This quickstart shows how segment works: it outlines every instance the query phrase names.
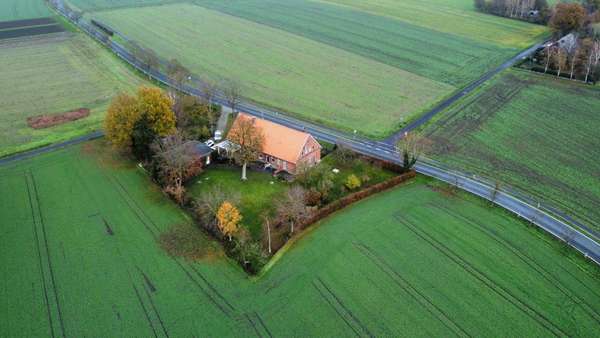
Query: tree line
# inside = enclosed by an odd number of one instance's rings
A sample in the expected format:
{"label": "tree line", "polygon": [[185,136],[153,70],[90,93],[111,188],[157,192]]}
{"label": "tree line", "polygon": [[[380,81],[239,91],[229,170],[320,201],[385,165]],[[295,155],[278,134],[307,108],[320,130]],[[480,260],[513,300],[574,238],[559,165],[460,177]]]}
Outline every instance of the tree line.
{"label": "tree line", "polygon": [[546,0],[474,0],[475,8],[482,12],[512,18],[520,19],[542,23],[546,23],[549,13],[549,6]]}
{"label": "tree line", "polygon": [[580,3],[575,2],[571,3],[566,3],[560,2],[554,6],[549,6],[547,0],[474,0],[475,8],[479,11],[490,14],[544,24],[550,23],[552,27],[551,21],[556,15],[561,16],[565,14],[564,8],[574,9],[583,15],[589,14],[592,20],[600,8],[600,0],[584,0]]}
{"label": "tree line", "polygon": [[600,0],[587,0],[584,4],[576,3],[559,3],[553,9],[553,13],[548,24],[557,40],[546,45],[543,50],[537,53],[532,60],[536,65],[533,69],[546,73],[550,71],[556,73],[557,77],[566,76],[572,79],[595,83],[600,79]]}
{"label": "tree line", "polygon": [[547,24],[553,34],[554,41],[547,44],[530,59],[529,67],[533,70],[545,73],[552,72],[558,77],[564,77],[594,83],[600,80],[600,0],[585,0],[581,2],[558,3],[550,8],[546,0],[475,0],[475,7],[480,11],[497,15]]}

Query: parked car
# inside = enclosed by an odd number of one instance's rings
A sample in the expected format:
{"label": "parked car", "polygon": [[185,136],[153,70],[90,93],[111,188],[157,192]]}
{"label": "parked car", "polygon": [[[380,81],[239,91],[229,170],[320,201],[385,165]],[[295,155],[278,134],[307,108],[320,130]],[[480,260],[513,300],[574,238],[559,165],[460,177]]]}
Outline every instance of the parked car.
{"label": "parked car", "polygon": [[214,132],[216,133],[215,134],[214,137],[215,141],[220,141],[222,138],[222,132],[218,130]]}
{"label": "parked car", "polygon": [[213,148],[215,144],[216,143],[212,140],[210,139],[206,141],[205,140],[205,144],[210,147]]}

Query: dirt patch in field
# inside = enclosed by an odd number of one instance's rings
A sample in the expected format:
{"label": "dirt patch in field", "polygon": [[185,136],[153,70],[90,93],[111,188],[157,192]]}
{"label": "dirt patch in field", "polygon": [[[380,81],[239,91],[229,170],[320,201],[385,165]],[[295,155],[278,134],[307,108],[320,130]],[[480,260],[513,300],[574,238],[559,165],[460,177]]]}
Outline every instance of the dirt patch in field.
{"label": "dirt patch in field", "polygon": [[206,260],[211,260],[222,256],[222,252],[213,246],[200,229],[197,228],[190,224],[175,224],[166,231],[160,234],[158,241],[161,248],[167,252],[170,256],[177,257],[182,257],[187,260],[191,261]]}
{"label": "dirt patch in field", "polygon": [[27,118],[27,122],[30,127],[34,129],[42,129],[51,127],[73,121],[81,119],[86,117],[90,115],[90,110],[86,108],[80,108],[76,110],[63,113],[46,115],[41,115]]}

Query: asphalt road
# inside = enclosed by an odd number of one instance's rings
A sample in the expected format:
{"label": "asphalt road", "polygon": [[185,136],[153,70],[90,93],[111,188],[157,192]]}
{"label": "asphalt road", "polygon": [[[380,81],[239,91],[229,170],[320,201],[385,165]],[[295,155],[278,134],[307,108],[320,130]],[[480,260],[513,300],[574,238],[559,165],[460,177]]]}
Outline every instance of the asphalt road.
{"label": "asphalt road", "polygon": [[439,103],[433,108],[423,115],[386,139],[384,142],[389,144],[394,145],[402,138],[405,133],[413,130],[423,125],[440,112],[447,108],[458,100],[472,92],[495,75],[517,63],[519,61],[527,57],[543,46],[547,42],[543,42],[534,45],[526,50],[523,51],[496,68],[486,73],[481,77],[450,97]]}
{"label": "asphalt road", "polygon": [[[542,210],[522,199],[505,191],[494,192],[495,187],[478,180],[458,171],[446,169],[438,165],[433,161],[423,159],[415,166],[415,170],[421,174],[441,180],[489,200],[538,226],[554,236],[564,241],[600,265],[600,238],[593,239],[581,231],[570,226],[567,221],[546,211]],[[501,71],[511,66],[520,59],[525,57],[544,44],[540,43],[520,53],[497,68],[487,73],[455,95],[441,103],[422,117],[383,142],[370,140],[350,134],[291,117],[279,112],[254,105],[248,102],[238,104],[238,110],[262,118],[299,130],[308,132],[318,139],[331,143],[342,143],[358,152],[376,158],[400,164],[400,155],[394,146],[395,142],[404,133],[420,126],[457,100],[471,92]],[[165,85],[196,96],[202,96],[198,86],[187,86],[179,87],[170,81],[166,75],[154,70],[146,70],[122,45],[110,40],[109,48],[124,60],[144,73]],[[78,25],[93,37],[102,41],[102,37],[88,26]],[[33,156],[46,151],[61,147],[61,144],[42,149],[34,150]],[[228,108],[226,100],[218,95],[214,101]],[[16,160],[30,156],[26,154],[17,155]],[[200,83],[200,79],[192,79],[192,82]]]}

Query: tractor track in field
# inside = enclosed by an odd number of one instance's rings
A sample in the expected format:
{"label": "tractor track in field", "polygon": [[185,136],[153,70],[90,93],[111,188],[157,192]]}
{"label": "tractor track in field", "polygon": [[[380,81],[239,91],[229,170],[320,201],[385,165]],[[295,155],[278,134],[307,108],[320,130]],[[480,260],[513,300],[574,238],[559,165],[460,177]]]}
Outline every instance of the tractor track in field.
{"label": "tractor track in field", "polygon": [[403,225],[414,234],[426,242],[443,255],[445,256],[499,296],[520,310],[549,331],[557,337],[566,337],[570,335],[563,331],[559,326],[554,323],[544,315],[531,306],[514,295],[504,287],[496,283],[484,273],[462,258],[445,245],[411,223],[400,213],[396,213],[395,217],[398,222]]}
{"label": "tractor track in field", "polygon": [[156,316],[163,332],[167,338],[169,337],[168,330],[167,330],[158,310],[155,305],[151,295],[151,292],[147,289],[149,289],[149,285],[148,284],[144,284],[143,289],[149,301],[150,305]]}
{"label": "tractor track in field", "polygon": [[332,307],[340,319],[341,318],[346,325],[354,332],[357,337],[361,337],[358,331],[352,325],[348,320],[332,302],[319,287],[315,281],[312,281],[313,286],[317,291],[323,300]]}
{"label": "tractor track in field", "polygon": [[155,293],[157,290],[155,286],[150,279],[143,270],[136,266],[137,269],[139,273],[140,273],[149,289],[152,293]]}
{"label": "tractor track in field", "polygon": [[206,285],[212,292],[213,293],[222,300],[231,311],[237,311],[235,307],[207,280],[207,278],[199,272],[197,268],[192,265],[189,265],[189,268],[195,272],[197,276],[201,278],[202,280]]}
{"label": "tractor track in field", "polygon": [[584,310],[596,323],[600,324],[600,315],[591,305],[581,298],[570,291],[550,272],[540,265],[533,259],[520,249],[516,247],[513,243],[508,240],[504,239],[497,235],[492,230],[485,226],[466,216],[461,215],[445,207],[437,205],[429,204],[429,207],[437,209],[465,222],[467,224],[471,225],[471,227],[477,229],[493,240],[502,247],[506,248],[531,269],[540,275],[540,276],[557,289],[565,296],[576,304],[581,305]]}
{"label": "tractor track in field", "polygon": [[24,179],[26,184],[29,203],[32,219],[32,225],[34,236],[36,243],[36,247],[38,255],[38,259],[40,268],[40,272],[42,283],[43,292],[45,300],[46,307],[49,324],[52,338],[56,337],[55,336],[54,327],[51,312],[48,294],[45,275],[43,267],[43,258],[42,260],[39,238],[37,229],[37,225],[33,203],[30,185],[28,177],[26,173],[24,173]]}
{"label": "tractor track in field", "polygon": [[[371,337],[375,337],[368,329],[341,300],[327,285],[319,276],[316,279],[312,281],[313,285],[317,290],[321,296],[329,304],[344,321],[355,333],[359,337],[363,336],[358,331],[349,321],[349,319],[357,326],[363,331],[366,336]],[[351,318],[346,318],[340,311],[341,309],[344,313]],[[340,308],[338,311],[338,307]]]}
{"label": "tractor track in field", "polygon": [[453,332],[458,336],[468,337],[472,337],[467,331],[456,322],[445,312],[440,308],[428,297],[420,291],[404,278],[396,271],[383,259],[364,243],[354,242],[353,245],[357,248],[360,253],[372,262],[383,272],[391,278],[394,283],[400,287],[407,294],[416,301],[447,328]]}
{"label": "tractor track in field", "polygon": [[268,336],[272,338],[273,336],[272,334],[259,314],[255,310],[254,314],[257,319],[258,319],[259,323],[264,329]]}
{"label": "tractor track in field", "polygon": [[[186,267],[174,257],[169,256],[185,274],[187,277],[209,300],[214,305],[227,316],[231,318],[233,313],[237,310],[227,301],[225,297],[220,294],[208,281],[203,275],[192,266],[188,265],[206,285],[206,287],[204,287],[197,281]],[[139,206],[135,200],[120,181],[112,175],[102,174],[110,181],[114,183],[117,188],[118,193],[133,213],[155,240],[157,241],[160,230],[158,226]],[[226,305],[223,305],[219,302],[217,298],[221,299]]]}
{"label": "tractor track in field", "polygon": [[252,319],[249,314],[245,313],[244,316],[246,319],[251,325],[251,326],[258,337],[262,338],[262,334],[261,336],[260,332],[256,326],[256,325]]}
{"label": "tractor track in field", "polygon": [[67,336],[63,319],[62,311],[58,294],[58,288],[56,284],[48,242],[46,228],[44,218],[42,211],[36,182],[33,173],[29,170],[29,174],[33,187],[33,191],[37,206],[41,228],[45,246],[49,271],[52,284],[52,288],[54,296],[57,309],[59,322],[61,329],[63,337],[67,337]]}
{"label": "tractor track in field", "polygon": [[158,338],[158,335],[155,329],[149,314],[144,304],[141,296],[138,290],[135,285],[136,284],[132,284],[135,293],[139,303],[150,327],[151,328],[155,338]]}
{"label": "tractor track in field", "polygon": [[173,260],[187,276],[188,278],[209,300],[214,305],[229,318],[233,318],[232,314],[227,308],[227,307],[219,303],[211,293],[203,287],[183,265],[174,257]]}
{"label": "tractor track in field", "polygon": [[[194,267],[192,265],[188,265],[189,268],[195,272],[202,281],[206,284],[206,288],[202,287],[200,283],[194,279],[191,273],[187,270],[183,264],[173,257],[169,256],[185,273],[188,277],[210,300],[214,304],[224,313],[228,316],[231,316],[231,312],[235,312],[236,310],[223,295],[219,293],[213,285]],[[158,226],[137,203],[135,199],[131,195],[119,180],[115,177],[111,177],[123,193],[122,196],[123,198],[137,218],[152,235],[155,239],[159,239],[157,233],[161,232]],[[225,305],[220,304],[215,298],[220,298]]]}

